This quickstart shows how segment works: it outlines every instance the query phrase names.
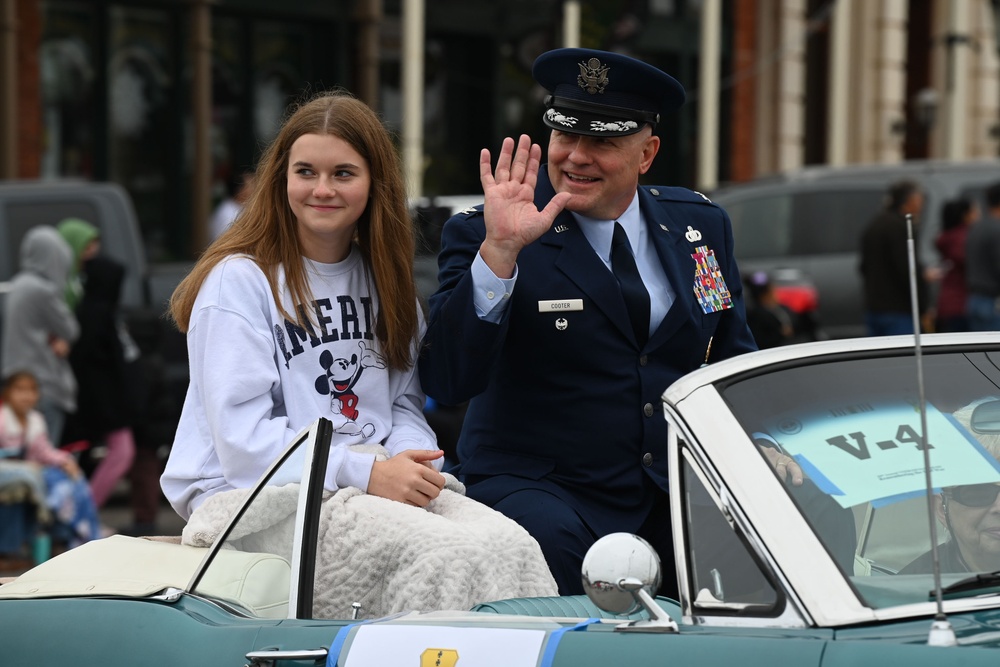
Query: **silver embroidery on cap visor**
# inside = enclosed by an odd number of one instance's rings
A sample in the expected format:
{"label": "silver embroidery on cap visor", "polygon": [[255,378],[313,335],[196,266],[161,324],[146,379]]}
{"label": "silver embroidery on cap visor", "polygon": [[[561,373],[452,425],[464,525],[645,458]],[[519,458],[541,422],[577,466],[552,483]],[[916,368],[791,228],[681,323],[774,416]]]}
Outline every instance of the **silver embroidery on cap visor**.
{"label": "silver embroidery on cap visor", "polygon": [[578,118],[564,115],[560,112],[550,108],[546,112],[546,117],[549,121],[554,122],[567,127],[574,127],[578,121]]}
{"label": "silver embroidery on cap visor", "polygon": [[634,121],[616,121],[612,122],[592,121],[590,124],[590,129],[594,131],[603,132],[619,132],[633,130],[638,128],[638,123]]}

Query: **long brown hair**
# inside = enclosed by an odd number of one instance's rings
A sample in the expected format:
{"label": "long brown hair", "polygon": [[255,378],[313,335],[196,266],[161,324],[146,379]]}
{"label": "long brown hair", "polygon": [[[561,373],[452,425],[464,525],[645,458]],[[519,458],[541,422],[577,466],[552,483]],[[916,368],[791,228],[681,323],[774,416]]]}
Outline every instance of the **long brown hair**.
{"label": "long brown hair", "polygon": [[181,332],[188,329],[193,306],[200,287],[213,267],[231,254],[250,255],[267,277],[275,302],[284,318],[306,328],[302,313],[290,314],[282,303],[277,282],[278,267],[283,265],[287,284],[294,303],[304,303],[312,299],[303,262],[296,221],[287,200],[287,164],[292,144],[303,134],[333,135],[345,141],[367,161],[371,176],[369,202],[356,225],[355,239],[374,281],[379,307],[374,330],[390,367],[403,370],[411,365],[412,347],[418,334],[416,290],[413,278],[414,235],[398,153],[387,130],[372,109],[343,90],[318,95],[293,110],[260,160],[252,191],[240,214],[223,234],[206,249],[190,273],[178,286],[170,299],[170,314]]}

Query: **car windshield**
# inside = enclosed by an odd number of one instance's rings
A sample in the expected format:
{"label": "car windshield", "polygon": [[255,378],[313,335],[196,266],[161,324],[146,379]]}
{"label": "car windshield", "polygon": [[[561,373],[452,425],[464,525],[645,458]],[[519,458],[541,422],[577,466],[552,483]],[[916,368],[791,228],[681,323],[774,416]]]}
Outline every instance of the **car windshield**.
{"label": "car windshield", "polygon": [[778,448],[797,462],[806,477],[802,486],[783,485],[865,603],[876,608],[931,600],[933,566],[922,432],[925,421],[932,486],[930,509],[935,516],[938,541],[937,554],[944,585],[969,577],[971,573],[1000,571],[1000,359],[998,351],[953,351],[923,353],[926,412],[921,415],[917,368],[912,351],[889,356],[884,353],[820,359],[811,364],[740,378],[721,389],[724,397],[748,435],[763,448]]}

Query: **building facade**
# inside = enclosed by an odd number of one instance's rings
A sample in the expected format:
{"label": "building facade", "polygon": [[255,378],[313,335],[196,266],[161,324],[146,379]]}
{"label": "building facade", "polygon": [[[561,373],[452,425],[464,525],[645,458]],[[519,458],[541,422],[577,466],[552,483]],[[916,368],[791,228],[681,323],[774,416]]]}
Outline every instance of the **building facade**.
{"label": "building facade", "polygon": [[[408,176],[423,195],[477,192],[479,148],[496,148],[504,136],[526,132],[545,144],[541,115],[543,91],[530,80],[530,64],[541,51],[568,43],[627,52],[669,71],[689,89],[689,104],[661,124],[663,146],[648,181],[707,189],[817,163],[852,164],[923,158],[969,159],[997,156],[1000,112],[994,2],[987,0],[512,0],[302,0],[290,4],[267,0],[0,0],[0,178],[70,178],[119,181],[133,195],[151,261],[193,258],[205,245],[207,215],[233,176],[250,169],[291,103],[334,86],[348,89],[378,109],[403,144],[405,123],[418,110],[420,158]],[[417,59],[422,84],[416,106],[403,82]],[[406,49],[415,11],[422,20],[422,49]],[[702,15],[720,18],[703,26]],[[707,131],[715,141],[697,141]]]}

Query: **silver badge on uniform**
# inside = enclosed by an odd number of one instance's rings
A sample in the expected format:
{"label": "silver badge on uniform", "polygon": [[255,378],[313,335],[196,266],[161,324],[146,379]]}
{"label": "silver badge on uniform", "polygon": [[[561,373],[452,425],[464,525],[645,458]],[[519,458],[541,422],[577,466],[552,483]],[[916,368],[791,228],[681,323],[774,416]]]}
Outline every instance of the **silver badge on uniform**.
{"label": "silver badge on uniform", "polygon": [[567,329],[568,325],[568,321],[564,318],[559,318],[555,321],[555,325],[558,331],[562,331]]}

